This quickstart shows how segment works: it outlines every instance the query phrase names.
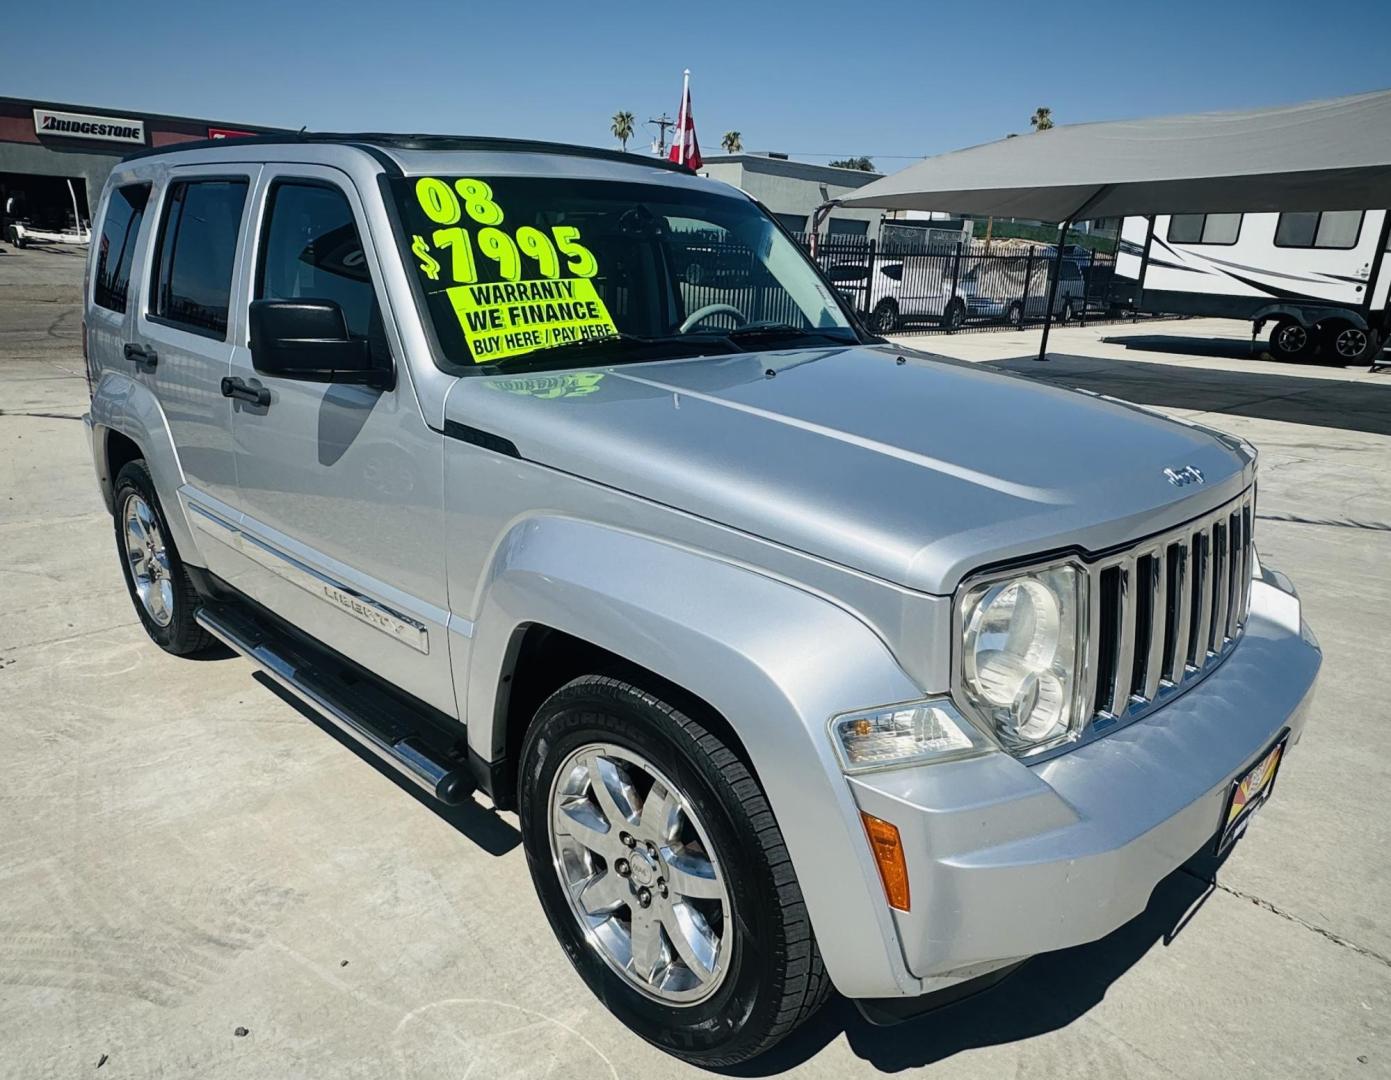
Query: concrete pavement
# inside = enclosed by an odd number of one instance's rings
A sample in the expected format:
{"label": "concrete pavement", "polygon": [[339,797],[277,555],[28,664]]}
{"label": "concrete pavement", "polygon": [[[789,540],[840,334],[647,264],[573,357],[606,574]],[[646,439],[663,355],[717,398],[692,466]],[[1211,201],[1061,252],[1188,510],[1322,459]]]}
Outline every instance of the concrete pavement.
{"label": "concrete pavement", "polygon": [[[446,813],[428,804],[283,699],[238,658],[199,663],[169,657],[146,641],[128,602],[78,420],[86,405],[76,305],[79,259],[36,249],[0,255],[0,731],[0,1077],[173,1077],[670,1078],[697,1072],[647,1046],[612,1019],[568,966],[533,896],[513,818],[473,806]],[[909,1026],[874,1030],[839,1000],[784,1047],[741,1074],[863,1078],[886,1072],[935,1077],[1391,1077],[1391,812],[1391,737],[1385,682],[1391,559],[1391,376],[1275,365],[1104,342],[1128,328],[1057,331],[1058,362],[1030,365],[1036,335],[982,334],[914,339],[918,347],[965,352],[1028,375],[1125,395],[1247,436],[1263,450],[1258,544],[1263,558],[1296,579],[1327,658],[1309,729],[1268,804],[1209,890],[1199,875],[1181,871],[1163,882],[1146,913],[1102,942],[1038,958],[996,991]],[[1204,340],[1241,327],[1202,328]],[[1163,324],[1168,338],[1194,324]]]}

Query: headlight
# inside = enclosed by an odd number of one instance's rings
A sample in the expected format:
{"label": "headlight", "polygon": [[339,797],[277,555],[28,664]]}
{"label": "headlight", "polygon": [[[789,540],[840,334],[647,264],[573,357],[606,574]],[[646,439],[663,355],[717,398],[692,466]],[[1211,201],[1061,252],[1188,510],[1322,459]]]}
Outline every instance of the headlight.
{"label": "headlight", "polygon": [[831,734],[845,772],[850,773],[879,768],[897,767],[973,756],[994,749],[989,741],[945,699],[910,703],[838,716],[831,721]]}
{"label": "headlight", "polygon": [[966,702],[1006,748],[1018,753],[1036,752],[1075,736],[1085,715],[1079,699],[1079,670],[1082,648],[1085,575],[1076,565],[1067,564],[1006,577],[969,587],[961,600],[959,622],[962,634],[962,665],[960,683]]}

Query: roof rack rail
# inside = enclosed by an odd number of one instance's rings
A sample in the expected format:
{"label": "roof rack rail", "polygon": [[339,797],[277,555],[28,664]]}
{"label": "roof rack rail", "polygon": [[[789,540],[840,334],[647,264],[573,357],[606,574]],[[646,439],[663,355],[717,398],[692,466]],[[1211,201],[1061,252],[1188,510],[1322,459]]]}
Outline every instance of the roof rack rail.
{"label": "roof rack rail", "polygon": [[382,133],[287,132],[279,134],[240,136],[233,139],[208,139],[183,142],[135,151],[122,159],[128,161],[172,153],[233,145],[340,144],[370,150],[424,150],[445,151],[463,150],[547,153],[602,159],[669,170],[690,175],[692,170],[683,164],[610,149],[554,142],[496,137]]}

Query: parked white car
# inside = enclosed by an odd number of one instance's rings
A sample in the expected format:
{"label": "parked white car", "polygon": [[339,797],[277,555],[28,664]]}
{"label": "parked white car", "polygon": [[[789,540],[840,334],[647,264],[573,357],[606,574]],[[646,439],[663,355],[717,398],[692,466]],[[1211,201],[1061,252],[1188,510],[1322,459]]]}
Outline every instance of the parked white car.
{"label": "parked white car", "polygon": [[968,311],[965,296],[953,296],[949,259],[874,259],[870,303],[866,306],[864,298],[865,283],[870,277],[870,268],[862,261],[836,263],[826,268],[827,275],[839,291],[860,311],[869,310],[868,326],[877,333],[892,333],[906,323],[927,320],[939,321],[950,329],[964,324]]}

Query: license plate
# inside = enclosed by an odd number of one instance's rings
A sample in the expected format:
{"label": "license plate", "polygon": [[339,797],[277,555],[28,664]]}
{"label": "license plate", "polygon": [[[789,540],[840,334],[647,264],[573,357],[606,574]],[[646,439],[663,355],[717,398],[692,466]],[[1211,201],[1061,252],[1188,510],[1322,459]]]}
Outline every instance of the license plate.
{"label": "license plate", "polygon": [[1243,833],[1250,818],[1270,797],[1288,738],[1287,731],[1255,764],[1233,781],[1223,814],[1221,834],[1216,850],[1220,855]]}

